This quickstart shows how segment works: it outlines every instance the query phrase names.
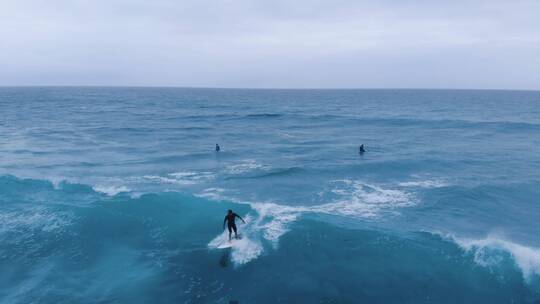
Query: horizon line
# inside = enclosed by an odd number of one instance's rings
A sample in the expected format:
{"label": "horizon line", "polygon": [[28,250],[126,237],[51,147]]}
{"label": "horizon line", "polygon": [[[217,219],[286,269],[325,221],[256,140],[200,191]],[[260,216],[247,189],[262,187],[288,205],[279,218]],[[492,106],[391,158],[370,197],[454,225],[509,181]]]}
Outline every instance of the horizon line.
{"label": "horizon line", "polygon": [[465,91],[515,91],[540,92],[540,89],[521,89],[499,88],[451,88],[437,87],[433,88],[411,87],[330,87],[231,87],[209,86],[188,86],[166,85],[83,85],[58,85],[0,85],[0,88],[127,88],[170,89],[194,89],[237,90],[318,90],[325,90],[329,91],[334,90],[432,90]]}

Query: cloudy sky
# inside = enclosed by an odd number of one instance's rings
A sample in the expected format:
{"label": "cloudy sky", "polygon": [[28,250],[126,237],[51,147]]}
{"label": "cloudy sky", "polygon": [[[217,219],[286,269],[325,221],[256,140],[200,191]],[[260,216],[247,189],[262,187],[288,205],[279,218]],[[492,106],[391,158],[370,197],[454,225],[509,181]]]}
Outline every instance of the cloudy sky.
{"label": "cloudy sky", "polygon": [[368,1],[356,0],[135,0],[0,0],[0,85],[110,85],[307,88],[461,88],[540,89],[540,0],[477,1],[391,0]]}

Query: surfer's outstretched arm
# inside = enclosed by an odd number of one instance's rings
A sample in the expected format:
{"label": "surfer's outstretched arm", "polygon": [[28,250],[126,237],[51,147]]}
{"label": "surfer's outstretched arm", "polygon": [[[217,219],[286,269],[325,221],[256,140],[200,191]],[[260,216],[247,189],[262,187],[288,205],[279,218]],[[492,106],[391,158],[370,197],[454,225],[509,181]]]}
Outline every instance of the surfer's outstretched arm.
{"label": "surfer's outstretched arm", "polygon": [[243,218],[236,214],[234,215],[239,218],[244,224],[246,223]]}
{"label": "surfer's outstretched arm", "polygon": [[223,231],[225,229],[225,225],[227,220],[227,216],[225,216],[223,223]]}

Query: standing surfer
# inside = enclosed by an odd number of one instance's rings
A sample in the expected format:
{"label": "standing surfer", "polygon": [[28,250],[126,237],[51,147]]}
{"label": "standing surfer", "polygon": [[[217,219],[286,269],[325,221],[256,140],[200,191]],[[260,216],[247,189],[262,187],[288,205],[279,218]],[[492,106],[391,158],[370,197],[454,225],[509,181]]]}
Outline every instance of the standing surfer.
{"label": "standing surfer", "polygon": [[216,152],[219,152],[220,151],[220,147],[219,144],[216,144],[215,149]]}
{"label": "standing surfer", "polygon": [[228,210],[228,212],[224,219],[223,225],[223,229],[225,229],[225,223],[227,223],[229,234],[229,242],[231,239],[232,232],[233,230],[235,234],[235,238],[238,239],[237,228],[235,222],[235,218],[238,217],[245,225],[245,221],[238,215],[231,210]]}

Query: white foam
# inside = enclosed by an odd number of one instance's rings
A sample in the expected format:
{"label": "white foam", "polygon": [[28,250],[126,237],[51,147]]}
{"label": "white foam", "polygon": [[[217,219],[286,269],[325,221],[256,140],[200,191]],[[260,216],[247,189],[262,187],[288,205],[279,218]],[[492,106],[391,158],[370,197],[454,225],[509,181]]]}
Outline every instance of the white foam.
{"label": "white foam", "polygon": [[0,234],[19,231],[38,230],[45,232],[51,232],[66,226],[70,224],[72,216],[71,214],[63,212],[52,212],[43,207],[35,207],[27,208],[15,211],[6,211],[0,212]]}
{"label": "white foam", "polygon": [[[278,244],[278,239],[288,231],[287,225],[296,219],[299,214],[300,209],[295,207],[291,207],[270,203],[255,203],[251,205],[257,213],[256,218],[249,215],[245,215],[246,225],[240,225],[239,229],[242,233],[242,239],[235,241],[234,246],[231,247],[231,259],[236,266],[247,263],[255,259],[263,253],[264,249],[261,240],[269,241],[275,249]],[[210,249],[216,249],[225,242],[228,242],[228,231],[224,231],[207,244]]]}
{"label": "white foam", "polygon": [[160,176],[150,175],[144,175],[143,177],[144,179],[153,180],[162,183],[174,184],[178,184],[178,180],[170,178]]}
{"label": "white foam", "polygon": [[247,263],[256,258],[263,252],[263,248],[260,242],[253,241],[248,238],[243,238],[237,241],[233,248],[231,254],[231,258],[233,262],[237,265],[241,265]]}
{"label": "white foam", "polygon": [[[249,262],[257,258],[263,251],[263,247],[260,241],[252,236],[253,230],[249,226],[249,217],[246,217],[246,222],[248,223],[243,229],[242,239],[235,240],[234,245],[230,247],[231,253],[231,259],[233,263],[237,266],[239,266]],[[224,232],[215,237],[210,243],[209,241],[208,248],[213,249],[217,249],[224,243],[228,242],[228,231],[224,231]]]}
{"label": "white foam", "polygon": [[54,189],[56,190],[60,190],[61,189],[61,185],[66,181],[64,179],[57,177],[49,177],[48,179],[52,184]]}
{"label": "white foam", "polygon": [[[263,228],[268,228],[267,231],[274,230],[266,221],[271,220],[279,221],[279,220],[286,217],[285,214],[290,213],[295,214],[295,219],[297,214],[305,210],[305,208],[301,207],[282,205],[274,203],[270,203],[256,202],[252,203],[239,200],[225,194],[226,190],[222,188],[207,188],[194,196],[210,199],[217,201],[228,201],[240,204],[248,205],[257,212],[257,217],[252,220],[252,216],[248,215],[246,219],[252,221],[250,226],[258,228],[255,230],[263,231]],[[273,235],[269,232],[264,235]],[[269,240],[275,238],[268,237]],[[283,233],[279,233],[280,236]]]}
{"label": "white foam", "polygon": [[[224,190],[219,188],[210,188],[205,190],[199,196],[222,200],[224,199],[244,204],[249,204],[256,213],[256,217],[247,216],[248,225],[241,228],[245,236],[250,236],[244,240],[246,241],[232,247],[232,259],[237,265],[246,263],[258,257],[263,251],[261,240],[268,241],[276,249],[280,237],[289,231],[289,225],[305,213],[319,213],[364,219],[377,217],[387,211],[395,211],[395,209],[414,205],[414,200],[408,193],[401,191],[384,189],[380,187],[359,182],[346,180],[347,181],[336,181],[336,187],[332,190],[338,197],[337,201],[325,204],[313,206],[291,206],[268,202],[247,203],[232,199],[223,195]],[[227,232],[218,236],[208,244],[209,248],[215,248],[229,237]]]}
{"label": "white foam", "polygon": [[218,201],[223,200],[225,200],[223,194],[225,191],[225,189],[221,188],[206,188],[208,189],[204,189],[201,193],[195,194],[195,196],[214,200]]}
{"label": "white foam", "polygon": [[474,253],[474,258],[475,262],[484,267],[495,265],[501,262],[503,258],[501,251],[511,254],[516,264],[522,272],[524,279],[528,281],[535,275],[540,275],[540,248],[528,247],[505,239],[499,236],[489,235],[487,237],[482,239],[460,238],[452,236],[451,237],[457,244],[465,250]]}
{"label": "white foam", "polygon": [[98,192],[103,193],[109,196],[114,196],[120,193],[126,192],[130,192],[131,190],[125,186],[116,186],[112,185],[108,186],[102,185],[96,185],[98,186],[93,186],[94,191]]}
{"label": "white foam", "polygon": [[277,246],[277,242],[281,236],[288,231],[288,224],[295,221],[301,213],[308,210],[304,207],[298,207],[286,206],[273,203],[254,203],[250,206],[258,213],[258,217],[254,221],[254,229],[261,232],[263,237],[267,240],[273,242],[273,246]]}
{"label": "white foam", "polygon": [[427,188],[439,188],[448,186],[448,183],[444,181],[438,180],[422,180],[420,181],[416,181],[402,182],[398,184],[399,186],[404,187],[408,187]]}
{"label": "white foam", "polygon": [[179,171],[181,172],[176,172],[168,174],[168,176],[172,177],[178,180],[191,181],[195,182],[199,181],[210,180],[214,178],[215,177],[213,173],[209,172],[199,172],[183,171]]}
{"label": "white foam", "polygon": [[248,226],[250,231],[254,234],[260,235],[266,240],[273,242],[273,246],[277,246],[277,242],[281,236],[288,231],[288,224],[296,220],[301,213],[310,211],[309,207],[299,206],[291,206],[276,204],[278,203],[260,202],[250,203],[237,200],[234,198],[224,195],[225,190],[221,188],[209,188],[200,193],[196,196],[218,200],[224,200],[231,201],[236,203],[249,205],[257,214],[255,218],[252,218],[249,214],[245,220],[251,222]]}
{"label": "white foam", "polygon": [[307,208],[311,212],[315,212],[357,218],[377,218],[381,215],[389,211],[394,212],[399,208],[408,207],[415,205],[415,200],[412,195],[404,191],[389,189],[384,189],[378,186],[357,181],[347,180],[334,181],[335,187],[331,192],[339,197],[333,202]]}
{"label": "white foam", "polygon": [[179,172],[170,173],[165,176],[151,175],[147,175],[143,176],[144,179],[158,181],[156,182],[167,184],[171,184],[182,185],[182,186],[199,184],[215,178],[214,174],[210,172],[200,172],[183,171]]}
{"label": "white foam", "polygon": [[242,163],[227,166],[226,170],[225,171],[229,174],[241,174],[256,170],[268,170],[270,166],[260,164],[258,163],[254,160],[245,160],[241,162]]}

